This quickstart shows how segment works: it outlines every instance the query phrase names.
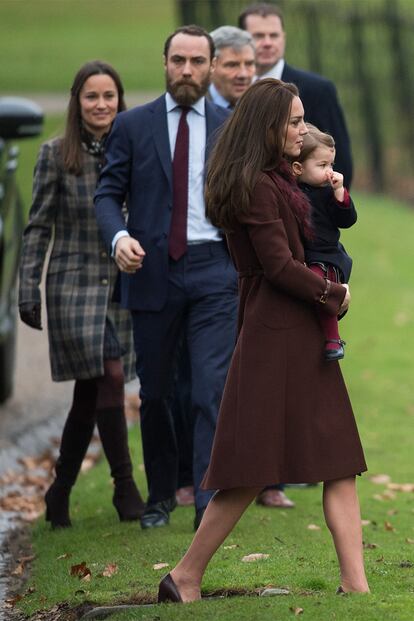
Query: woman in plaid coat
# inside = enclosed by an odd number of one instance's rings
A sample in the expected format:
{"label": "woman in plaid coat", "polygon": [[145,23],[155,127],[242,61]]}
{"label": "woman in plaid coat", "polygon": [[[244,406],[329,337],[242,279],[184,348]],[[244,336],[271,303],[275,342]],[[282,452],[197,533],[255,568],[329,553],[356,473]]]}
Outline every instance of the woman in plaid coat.
{"label": "woman in plaid coat", "polygon": [[73,402],[64,427],[56,469],[56,478],[46,494],[46,519],[51,521],[52,528],[70,526],[69,496],[90,442],[96,422],[114,482],[113,503],[122,521],[138,519],[143,510],[143,502],[133,479],[124,412],[124,381],[134,378],[134,360],[129,313],[111,301],[117,270],[100,237],[95,218],[93,196],[103,157],[104,142],[117,112],[125,109],[122,84],[118,75],[112,67],[100,61],[85,63],[77,73],[71,90],[65,135],[42,145],[35,170],[32,205],[28,224],[24,233],[20,273],[19,308],[21,319],[31,327],[41,330],[41,298],[40,285],[43,266],[51,239],[53,243],[47,269],[46,286],[49,344],[52,377],[56,381],[75,379]]}

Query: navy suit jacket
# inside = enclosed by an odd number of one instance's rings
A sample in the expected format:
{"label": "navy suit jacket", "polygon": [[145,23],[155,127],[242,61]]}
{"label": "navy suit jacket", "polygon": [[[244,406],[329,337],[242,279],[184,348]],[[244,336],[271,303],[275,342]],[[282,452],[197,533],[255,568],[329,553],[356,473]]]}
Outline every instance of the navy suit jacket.
{"label": "navy suit jacket", "polygon": [[[127,228],[130,235],[139,241],[146,254],[142,268],[132,275],[121,273],[119,295],[121,305],[132,310],[153,311],[161,310],[167,298],[169,266],[168,243],[172,209],[172,165],[167,120],[165,96],[163,95],[154,101],[119,114],[114,123],[106,144],[106,160],[95,195],[95,203],[98,225],[106,244],[110,247],[114,236],[118,231]],[[206,161],[217,130],[230,113],[206,100]],[[125,199],[128,207],[128,219],[126,227],[122,209]]]}
{"label": "navy suit jacket", "polygon": [[349,189],[352,179],[352,160],[350,140],[343,112],[339,102],[335,86],[331,81],[319,75],[292,67],[285,63],[281,79],[285,82],[294,83],[298,88],[305,112],[305,121],[312,123],[322,131],[332,135],[336,144],[336,150],[335,169],[344,174],[344,185]]}

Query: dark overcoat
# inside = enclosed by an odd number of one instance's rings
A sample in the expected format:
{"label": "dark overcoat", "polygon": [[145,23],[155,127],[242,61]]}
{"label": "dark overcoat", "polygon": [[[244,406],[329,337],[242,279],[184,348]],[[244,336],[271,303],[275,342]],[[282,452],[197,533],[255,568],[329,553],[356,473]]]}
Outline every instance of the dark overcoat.
{"label": "dark overcoat", "polygon": [[19,303],[28,302],[41,303],[40,285],[44,263],[51,240],[53,241],[47,267],[46,290],[49,348],[52,376],[55,381],[98,377],[103,375],[103,349],[105,322],[107,315],[116,329],[119,342],[125,353],[123,357],[125,380],[132,379],[135,375],[132,333],[129,313],[111,301],[114,284],[117,277],[117,269],[102,240],[97,226],[93,200],[99,169],[99,162],[97,158],[85,151],[82,155],[82,175],[69,174],[62,169],[60,151],[60,139],[55,139],[42,145],[35,169],[33,191],[33,201],[29,217],[29,223],[24,232],[20,272]]}
{"label": "dark overcoat", "polygon": [[[322,305],[326,288],[325,280],[312,272],[304,263],[304,252],[299,224],[291,207],[292,196],[281,190],[277,173],[261,174],[254,191],[249,213],[242,217],[228,236],[229,248],[240,277],[239,335],[227,379],[219,415],[210,465],[203,482],[205,489],[223,489],[244,486],[262,487],[279,482],[315,482],[350,476],[365,470],[366,466],[352,409],[338,363],[324,360],[324,339],[315,310]],[[344,288],[333,282],[323,308],[332,315],[337,314],[344,296]]]}

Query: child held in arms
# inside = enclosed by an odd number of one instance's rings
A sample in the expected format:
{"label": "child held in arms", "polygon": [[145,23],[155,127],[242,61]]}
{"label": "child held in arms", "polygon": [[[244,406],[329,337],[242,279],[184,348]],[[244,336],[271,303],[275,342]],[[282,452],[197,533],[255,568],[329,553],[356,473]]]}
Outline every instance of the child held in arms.
{"label": "child held in arms", "polygon": [[[307,122],[308,134],[303,137],[304,141],[300,155],[292,164],[293,173],[297,176],[301,189],[308,197],[311,204],[311,209],[314,238],[305,243],[305,253],[307,264],[310,269],[332,282],[348,283],[352,266],[352,260],[340,242],[340,228],[349,228],[357,221],[357,214],[351,198],[343,183],[343,175],[333,170],[335,155],[335,139]],[[339,337],[338,319],[322,311],[318,314],[325,337],[324,358],[329,361],[338,360],[344,357],[344,341]]]}

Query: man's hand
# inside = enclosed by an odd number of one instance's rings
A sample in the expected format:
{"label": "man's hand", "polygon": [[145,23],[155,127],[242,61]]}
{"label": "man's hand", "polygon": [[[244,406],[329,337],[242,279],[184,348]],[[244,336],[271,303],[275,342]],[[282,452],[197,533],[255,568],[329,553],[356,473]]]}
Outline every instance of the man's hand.
{"label": "man's hand", "polygon": [[145,256],[145,253],[138,241],[132,237],[124,236],[117,240],[115,251],[115,260],[119,269],[124,272],[129,273],[133,273],[142,268],[143,260]]}

